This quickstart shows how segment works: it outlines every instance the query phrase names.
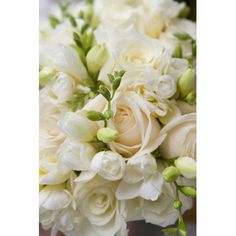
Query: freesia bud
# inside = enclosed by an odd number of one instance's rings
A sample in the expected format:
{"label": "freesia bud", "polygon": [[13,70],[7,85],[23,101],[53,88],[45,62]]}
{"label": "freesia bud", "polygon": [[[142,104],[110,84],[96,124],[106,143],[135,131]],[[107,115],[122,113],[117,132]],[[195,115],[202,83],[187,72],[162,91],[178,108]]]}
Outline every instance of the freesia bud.
{"label": "freesia bud", "polygon": [[87,64],[89,72],[92,74],[97,74],[106,60],[107,56],[107,51],[105,45],[106,44],[98,44],[94,46],[93,46],[88,53],[86,57]]}
{"label": "freesia bud", "polygon": [[190,179],[194,179],[196,176],[196,163],[194,159],[189,157],[179,157],[174,163],[177,168],[184,177]]}
{"label": "freesia bud", "polygon": [[175,167],[173,166],[169,166],[171,167],[168,167],[164,170],[162,174],[163,174],[163,177],[166,182],[173,182],[178,178],[180,174],[179,170]]}
{"label": "freesia bud", "polygon": [[176,209],[178,209],[182,207],[182,202],[179,200],[175,200],[173,204],[173,207]]}
{"label": "freesia bud", "polygon": [[100,128],[97,133],[97,138],[101,141],[105,143],[109,143],[117,139],[118,135],[118,133],[115,129],[109,128]]}
{"label": "freesia bud", "polygon": [[186,96],[185,100],[188,104],[192,105],[196,104],[196,93],[197,92],[193,91],[191,92]]}
{"label": "freesia bud", "polygon": [[190,92],[195,91],[196,87],[196,79],[195,72],[190,68],[186,70],[180,78],[178,82],[178,86],[180,93],[181,97],[183,98],[187,96]]}
{"label": "freesia bud", "polygon": [[47,82],[50,79],[54,76],[56,72],[55,69],[54,69],[51,67],[47,67],[49,66],[45,67],[39,72],[39,80],[40,86],[44,86]]}
{"label": "freesia bud", "polygon": [[196,197],[196,189],[193,187],[186,186],[183,186],[179,187],[179,189],[181,192],[187,196],[194,197]]}

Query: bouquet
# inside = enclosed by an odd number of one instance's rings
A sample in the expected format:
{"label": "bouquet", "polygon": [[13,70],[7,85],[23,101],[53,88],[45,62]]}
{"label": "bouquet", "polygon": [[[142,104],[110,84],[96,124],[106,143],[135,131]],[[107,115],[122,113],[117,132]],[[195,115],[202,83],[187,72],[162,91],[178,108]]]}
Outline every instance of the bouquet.
{"label": "bouquet", "polygon": [[[163,232],[169,235],[173,234],[185,236],[188,232],[183,216],[184,212],[192,207],[192,200],[196,195],[195,181],[196,175],[196,52],[195,23],[186,18],[190,10],[184,3],[178,3],[172,0],[97,0],[93,1],[74,1],[53,5],[48,20],[40,22],[39,81],[40,124],[39,167],[39,215],[40,223],[44,229],[51,229],[52,236],[59,231],[68,236],[128,236],[127,222],[141,220],[163,227]],[[168,227],[176,222],[175,226]]]}

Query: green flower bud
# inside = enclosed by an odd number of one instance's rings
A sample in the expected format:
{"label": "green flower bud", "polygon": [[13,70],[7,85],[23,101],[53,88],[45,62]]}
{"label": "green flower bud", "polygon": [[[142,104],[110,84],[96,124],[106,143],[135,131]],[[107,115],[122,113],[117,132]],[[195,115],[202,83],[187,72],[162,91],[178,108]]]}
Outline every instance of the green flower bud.
{"label": "green flower bud", "polygon": [[180,186],[179,189],[181,192],[187,196],[194,197],[196,197],[196,189],[193,187],[184,186]]}
{"label": "green flower bud", "polygon": [[175,165],[183,176],[186,178],[190,179],[194,179],[196,176],[196,163],[194,159],[189,157],[180,157],[174,162],[175,164]]}
{"label": "green flower bud", "polygon": [[105,45],[106,44],[98,44],[94,46],[93,46],[88,53],[86,57],[87,65],[88,69],[91,74],[97,74],[103,65],[107,58],[107,51]]}
{"label": "green flower bud", "polygon": [[120,85],[121,81],[121,77],[119,77],[113,81],[112,86],[112,87],[114,91],[117,90]]}
{"label": "green flower bud", "polygon": [[99,88],[98,92],[104,96],[108,101],[111,99],[111,95],[110,92],[106,86],[102,85],[100,85]]}
{"label": "green flower bud", "polygon": [[118,137],[118,133],[115,129],[109,128],[100,128],[97,132],[97,138],[101,141],[105,143],[109,143],[117,139]]}
{"label": "green flower bud", "polygon": [[175,167],[173,166],[169,166],[171,167],[168,167],[164,170],[162,174],[165,181],[168,182],[173,182],[178,178],[180,174],[179,170]]}
{"label": "green flower bud", "polygon": [[173,207],[176,209],[180,209],[182,206],[182,202],[179,200],[175,200],[173,204]]}
{"label": "green flower bud", "polygon": [[40,86],[44,86],[47,82],[47,81],[53,77],[56,73],[55,69],[54,69],[51,67],[44,67],[39,73],[39,82]]}
{"label": "green flower bud", "polygon": [[189,104],[192,105],[196,104],[196,93],[197,92],[193,91],[189,93],[184,100]]}
{"label": "green flower bud", "polygon": [[183,98],[187,96],[190,92],[195,91],[196,87],[196,79],[195,72],[190,68],[183,73],[183,74],[178,81],[178,86],[180,94],[181,97]]}
{"label": "green flower bud", "polygon": [[172,57],[177,58],[182,58],[182,49],[180,44],[178,43],[175,48],[172,54]]}
{"label": "green flower bud", "polygon": [[104,119],[104,115],[100,112],[98,112],[94,110],[91,110],[86,113],[87,118],[93,121],[105,120]]}

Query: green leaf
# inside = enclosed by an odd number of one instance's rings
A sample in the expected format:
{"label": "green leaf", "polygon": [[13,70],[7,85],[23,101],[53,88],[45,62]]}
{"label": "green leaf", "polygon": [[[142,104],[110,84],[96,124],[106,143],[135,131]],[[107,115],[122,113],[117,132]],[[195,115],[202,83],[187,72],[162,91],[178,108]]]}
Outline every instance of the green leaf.
{"label": "green leaf", "polygon": [[60,22],[59,19],[54,16],[55,15],[51,15],[48,17],[49,21],[49,22],[52,28],[56,28],[57,25],[61,23]]}
{"label": "green leaf", "polygon": [[180,40],[187,41],[188,40],[192,40],[191,36],[185,33],[174,33],[174,36]]}
{"label": "green leaf", "polygon": [[119,75],[119,72],[118,71],[114,71],[115,78],[116,77],[120,76]]}
{"label": "green leaf", "polygon": [[83,46],[81,40],[81,38],[78,33],[74,32],[73,33],[73,39],[78,47],[82,48]]}
{"label": "green leaf", "polygon": [[126,71],[125,70],[121,70],[120,72],[119,70],[119,76],[122,77],[124,76],[122,75],[124,75]]}
{"label": "green leaf", "polygon": [[75,27],[77,27],[77,23],[75,19],[72,15],[69,15],[68,17],[72,26]]}
{"label": "green leaf", "polygon": [[179,13],[178,17],[181,18],[187,18],[189,15],[191,11],[191,8],[189,6],[185,6]]}
{"label": "green leaf", "polygon": [[86,60],[84,52],[82,48],[77,45],[73,44],[70,46],[75,49],[79,55],[80,58],[83,63],[85,64]]}
{"label": "green leaf", "polygon": [[81,32],[82,34],[88,29],[89,25],[90,24],[86,23],[81,27]]}
{"label": "green leaf", "polygon": [[86,113],[87,118],[93,121],[105,120],[103,119],[105,119],[103,114],[100,112],[98,112],[94,110],[91,110]]}
{"label": "green leaf", "polygon": [[167,229],[162,229],[161,231],[166,234],[168,235],[173,234],[175,234],[176,233],[178,229],[176,228],[165,228]]}
{"label": "green leaf", "polygon": [[181,192],[187,196],[192,197],[196,197],[196,189],[194,187],[184,186],[179,186],[178,188]]}
{"label": "green leaf", "polygon": [[115,77],[111,74],[107,74],[108,78],[111,83],[115,80]]}
{"label": "green leaf", "polygon": [[172,57],[177,58],[182,58],[182,48],[180,44],[178,43],[175,48],[172,54]]}
{"label": "green leaf", "polygon": [[59,6],[62,13],[66,12],[70,4],[71,3],[59,3]]}
{"label": "green leaf", "polygon": [[117,90],[120,85],[121,81],[121,77],[119,77],[113,81],[112,86],[112,87],[114,91]]}
{"label": "green leaf", "polygon": [[103,85],[100,85],[99,88],[98,92],[104,96],[108,101],[111,99],[111,95],[109,90],[107,89],[108,88]]}

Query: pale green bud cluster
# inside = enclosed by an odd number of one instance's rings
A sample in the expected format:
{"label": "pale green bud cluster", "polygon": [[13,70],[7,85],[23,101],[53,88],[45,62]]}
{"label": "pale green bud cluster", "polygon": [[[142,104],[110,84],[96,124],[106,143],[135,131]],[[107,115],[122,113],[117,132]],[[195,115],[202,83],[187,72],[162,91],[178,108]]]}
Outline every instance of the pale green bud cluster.
{"label": "pale green bud cluster", "polygon": [[88,53],[86,57],[87,66],[90,73],[93,74],[97,74],[105,62],[107,58],[107,50],[104,43],[102,44],[98,44],[92,47]]}
{"label": "pale green bud cluster", "polygon": [[165,168],[162,174],[165,181],[168,182],[173,182],[180,176],[180,172],[179,171],[176,167],[172,166],[168,166],[170,167]]}
{"label": "pale green bud cluster", "polygon": [[98,140],[102,141],[104,143],[109,143],[115,141],[118,137],[118,132],[114,129],[107,127],[103,128],[100,128],[97,132],[97,136]]}

